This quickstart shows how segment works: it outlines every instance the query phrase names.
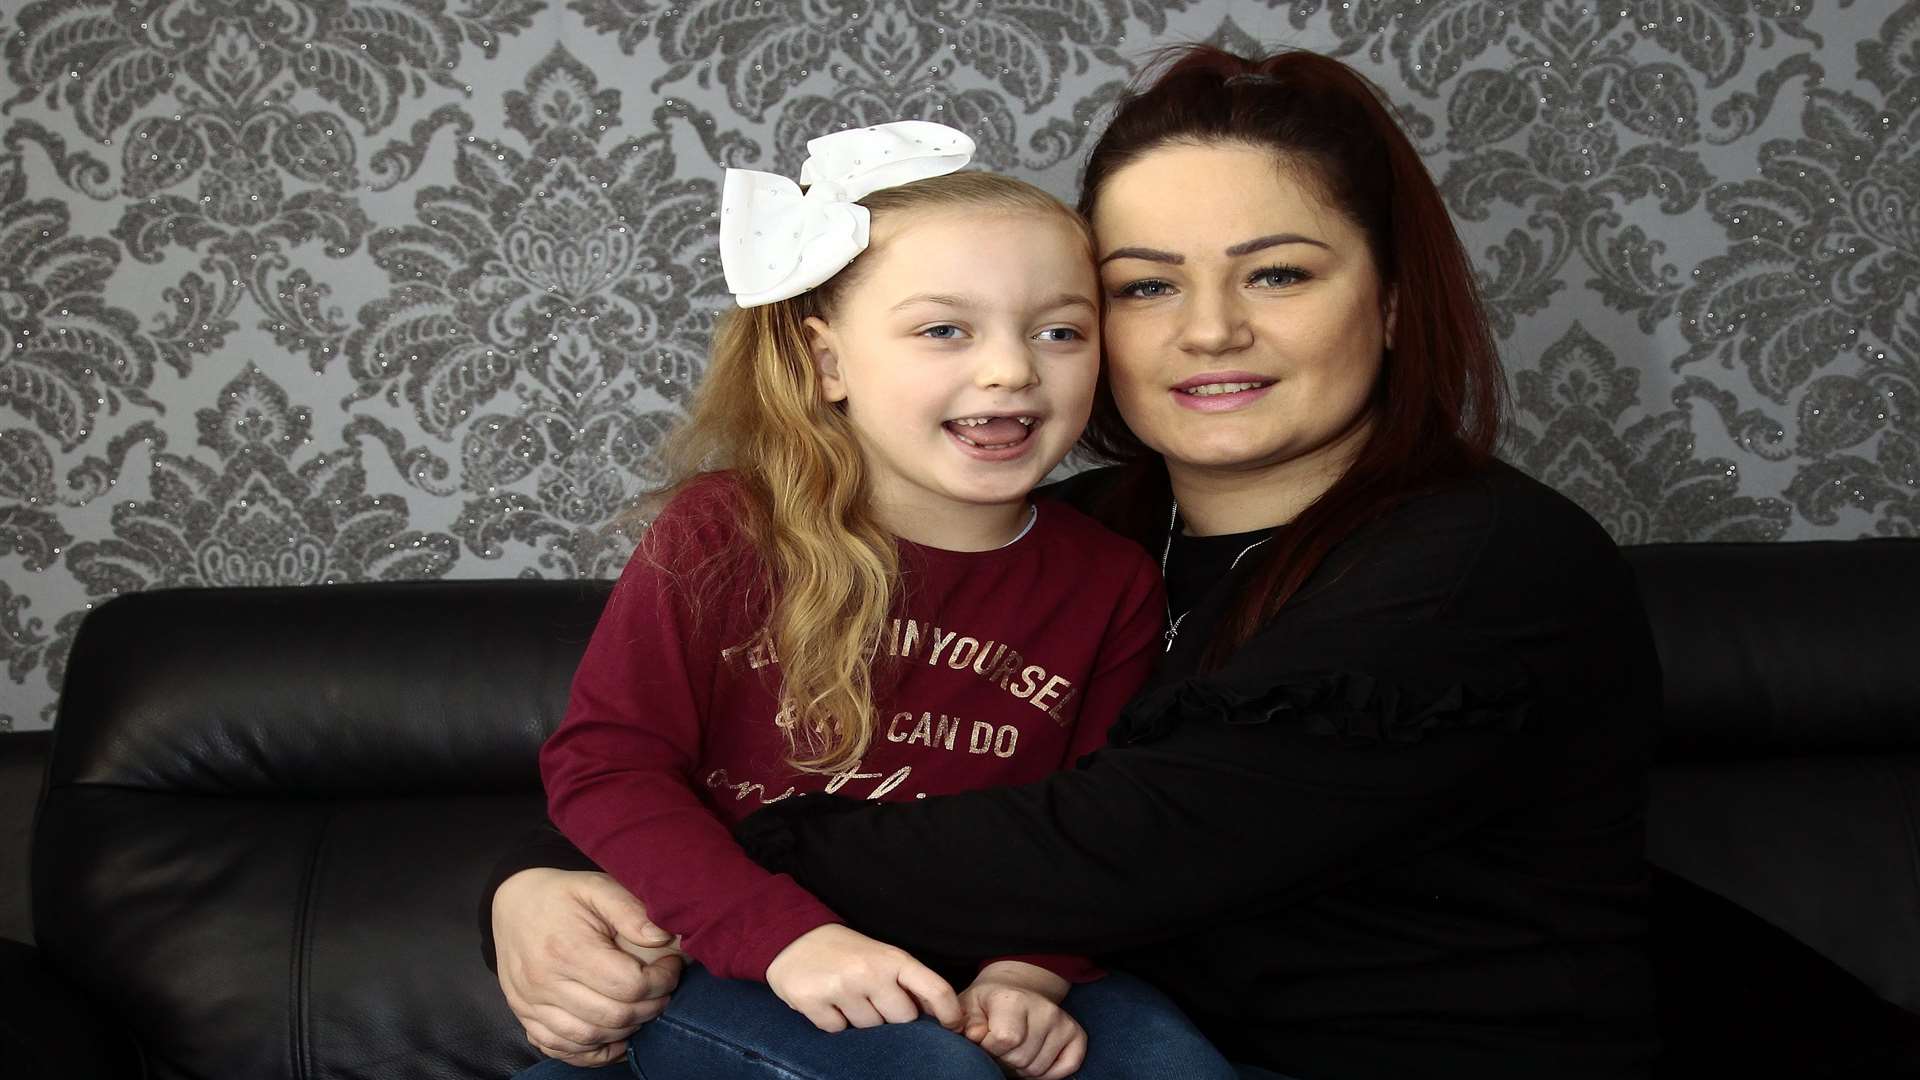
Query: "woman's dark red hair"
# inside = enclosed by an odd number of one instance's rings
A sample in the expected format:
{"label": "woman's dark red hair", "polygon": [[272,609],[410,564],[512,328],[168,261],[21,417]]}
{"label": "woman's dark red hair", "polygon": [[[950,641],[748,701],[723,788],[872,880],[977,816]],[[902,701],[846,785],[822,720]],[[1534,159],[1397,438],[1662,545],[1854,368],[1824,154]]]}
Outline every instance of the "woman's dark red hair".
{"label": "woman's dark red hair", "polygon": [[[1208,664],[1218,664],[1295,594],[1333,546],[1413,493],[1485,465],[1498,440],[1506,386],[1471,266],[1433,180],[1378,89],[1341,61],[1301,50],[1251,60],[1203,44],[1168,49],[1148,69],[1147,82],[1126,95],[1088,158],[1079,209],[1091,218],[1107,180],[1132,162],[1162,146],[1226,144],[1270,148],[1279,166],[1315,185],[1315,193],[1365,231],[1382,284],[1397,293],[1396,333],[1375,394],[1372,434],[1342,478],[1267,546],[1251,585],[1209,648]],[[1083,446],[1095,456],[1127,467],[1103,510],[1111,524],[1157,550],[1163,540],[1170,489],[1163,461],[1128,429],[1103,378]]]}

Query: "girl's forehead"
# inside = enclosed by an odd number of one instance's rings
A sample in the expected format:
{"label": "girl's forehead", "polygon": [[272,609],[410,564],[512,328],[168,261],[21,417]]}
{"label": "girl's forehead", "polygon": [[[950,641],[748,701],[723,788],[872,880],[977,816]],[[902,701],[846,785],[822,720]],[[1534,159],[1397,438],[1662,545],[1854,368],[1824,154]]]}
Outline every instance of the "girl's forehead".
{"label": "girl's forehead", "polygon": [[1083,295],[1090,300],[1099,289],[1090,251],[1078,226],[1055,213],[998,212],[925,216],[902,214],[895,223],[875,220],[869,248],[856,266],[842,301],[869,312],[887,311],[915,296],[969,297],[976,306],[1013,311],[1030,308],[1039,296]]}
{"label": "girl's forehead", "polygon": [[1039,231],[1051,225],[1070,230],[1072,225],[1062,216],[1030,208],[969,205],[924,206],[873,215],[870,234],[873,247],[904,242],[909,243],[948,242],[954,236],[984,229],[1025,229]]}
{"label": "girl's forehead", "polygon": [[[980,208],[958,208],[952,211],[898,213],[876,218],[872,224],[868,251],[861,257],[873,268],[886,266],[889,273],[910,273],[920,270],[930,271],[991,256],[1021,262],[1070,260],[1087,257],[1085,238],[1079,228],[1062,216],[1039,211]],[[861,281],[869,280],[863,270]]]}

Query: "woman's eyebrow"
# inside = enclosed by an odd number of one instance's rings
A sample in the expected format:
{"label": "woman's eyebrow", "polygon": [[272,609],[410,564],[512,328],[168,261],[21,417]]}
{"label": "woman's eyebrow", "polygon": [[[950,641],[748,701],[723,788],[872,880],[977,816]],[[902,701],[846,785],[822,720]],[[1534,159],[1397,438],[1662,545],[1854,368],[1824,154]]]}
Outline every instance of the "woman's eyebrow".
{"label": "woman's eyebrow", "polygon": [[[1300,234],[1280,232],[1235,244],[1225,249],[1224,254],[1231,257],[1241,256],[1272,247],[1290,244],[1307,244],[1330,250],[1330,244]],[[1185,263],[1185,255],[1157,249],[1141,247],[1124,247],[1115,250],[1100,259],[1101,266],[1115,259],[1128,258],[1174,265]]]}
{"label": "woman's eyebrow", "polygon": [[1100,259],[1099,264],[1103,265],[1115,259],[1127,258],[1178,265],[1184,263],[1185,259],[1184,255],[1160,250],[1140,247],[1125,247],[1114,250]]}
{"label": "woman's eyebrow", "polygon": [[1290,244],[1308,244],[1330,250],[1329,244],[1299,234],[1289,233],[1281,233],[1266,236],[1236,244],[1226,249],[1225,254],[1229,256],[1240,256],[1268,248]]}

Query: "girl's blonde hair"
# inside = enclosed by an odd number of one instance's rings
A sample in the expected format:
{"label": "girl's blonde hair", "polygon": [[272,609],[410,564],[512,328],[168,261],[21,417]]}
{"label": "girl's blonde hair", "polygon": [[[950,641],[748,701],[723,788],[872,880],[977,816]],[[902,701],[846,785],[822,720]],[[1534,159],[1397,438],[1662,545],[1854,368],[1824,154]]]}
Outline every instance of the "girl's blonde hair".
{"label": "girl's blonde hair", "polygon": [[[858,438],[840,405],[826,400],[802,324],[811,316],[830,320],[838,301],[861,276],[871,259],[871,248],[822,286],[789,300],[724,313],[715,327],[709,366],[685,421],[662,448],[668,481],[638,508],[641,513],[657,509],[702,476],[725,468],[737,476],[739,526],[754,549],[769,601],[767,629],[781,673],[780,724],[788,740],[790,764],[801,771],[832,774],[854,766],[867,751],[878,723],[872,675],[886,627],[898,604],[899,555],[895,537],[880,524],[870,505],[869,478]],[[1082,217],[1059,200],[1027,182],[991,173],[958,172],[876,192],[861,201],[876,218],[915,211],[954,209],[1046,214],[1071,223],[1093,254],[1092,234]]]}

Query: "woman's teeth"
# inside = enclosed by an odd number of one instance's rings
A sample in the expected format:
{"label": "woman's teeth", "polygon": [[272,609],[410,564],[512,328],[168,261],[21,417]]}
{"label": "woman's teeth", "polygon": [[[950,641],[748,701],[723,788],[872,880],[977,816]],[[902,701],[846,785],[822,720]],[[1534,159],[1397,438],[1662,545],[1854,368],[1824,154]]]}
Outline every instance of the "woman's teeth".
{"label": "woman's teeth", "polygon": [[1238,392],[1263,387],[1272,384],[1265,382],[1233,382],[1225,383],[1208,384],[1187,389],[1182,392],[1192,396],[1214,396]]}

